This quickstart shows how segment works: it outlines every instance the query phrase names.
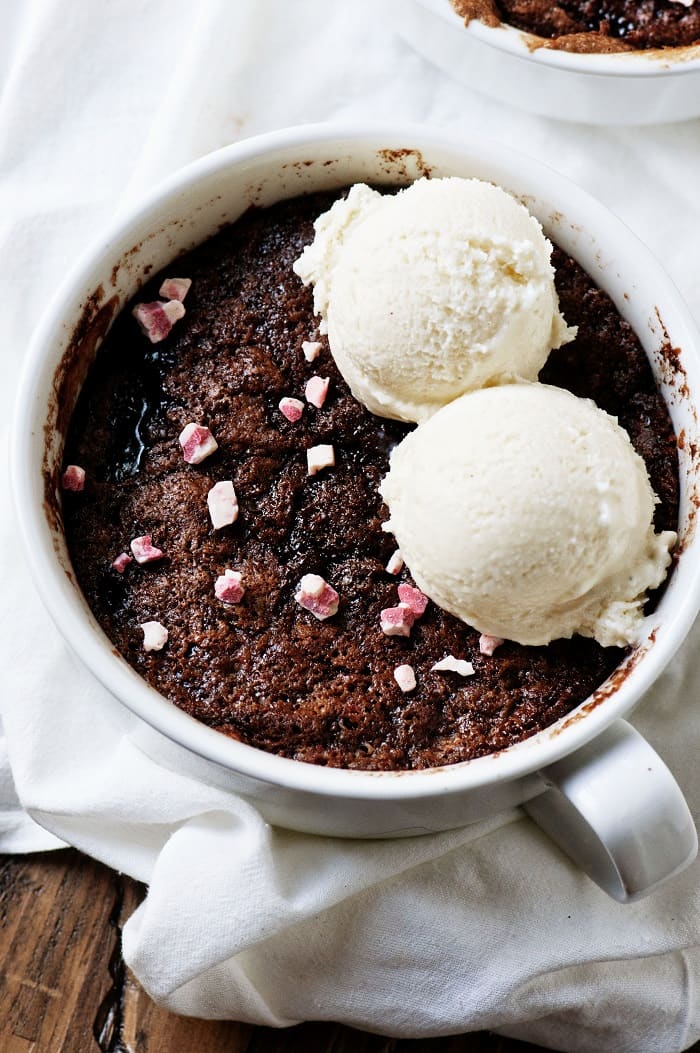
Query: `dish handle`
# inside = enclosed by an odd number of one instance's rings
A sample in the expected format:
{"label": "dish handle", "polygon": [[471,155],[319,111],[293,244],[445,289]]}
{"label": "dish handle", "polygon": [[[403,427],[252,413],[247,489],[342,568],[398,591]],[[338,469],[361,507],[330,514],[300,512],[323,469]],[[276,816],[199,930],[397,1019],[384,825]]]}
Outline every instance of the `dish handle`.
{"label": "dish handle", "polygon": [[525,811],[584,872],[610,896],[620,902],[632,902],[646,895],[689,865],[697,855],[698,839],[692,816],[680,788],[666,765],[639,732],[624,720],[618,720],[588,744],[540,772],[546,786],[545,792],[524,804]]}

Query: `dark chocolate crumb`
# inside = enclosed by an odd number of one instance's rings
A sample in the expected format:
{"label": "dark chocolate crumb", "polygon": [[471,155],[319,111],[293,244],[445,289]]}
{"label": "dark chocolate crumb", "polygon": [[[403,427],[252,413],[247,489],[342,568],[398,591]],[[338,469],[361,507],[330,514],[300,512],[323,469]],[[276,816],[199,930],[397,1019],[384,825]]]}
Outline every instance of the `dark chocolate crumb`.
{"label": "dark chocolate crumb", "polygon": [[[173,703],[219,731],[265,750],[315,764],[371,769],[423,768],[458,762],[505,748],[558,720],[588,696],[620,662],[624,652],[578,637],[533,649],[505,642],[491,658],[479,654],[478,634],[431,603],[408,639],[382,635],[379,612],[397,602],[397,583],[411,580],[406,569],[394,577],[384,570],[396,542],[380,528],[387,515],[377,491],[392,449],[410,427],[373,416],[354,400],[334,365],[326,341],[316,362],[306,363],[300,345],[316,332],[311,293],[292,272],[292,263],[313,236],[312,222],[335,196],[318,194],[250,213],[177,263],[177,271],[193,279],[185,317],[162,344],[152,345],[141,335],[127,305],[102,346],[73,417],[65,460],[85,466],[90,483],[81,502],[65,502],[66,533],[78,580],[102,627],[127,660]],[[646,463],[658,496],[657,528],[676,528],[678,506],[677,457],[672,427],[643,350],[610,301],[574,261],[555,249],[554,262],[566,322],[579,325],[579,339],[552,355],[540,378],[591,398],[620,419]],[[295,588],[304,573],[321,574],[341,596],[339,614],[321,623],[293,601]],[[303,398],[304,384],[313,373],[331,377],[330,394],[321,411],[308,405],[301,420],[290,425],[277,405],[285,394]],[[214,532],[207,511],[206,492],[219,480],[232,479],[241,506],[237,523]],[[184,464],[178,433],[192,419],[209,425],[220,448],[198,467]],[[168,559],[118,574],[110,564],[134,537],[145,533]],[[247,591],[238,605],[224,605],[214,597],[214,582],[227,566],[242,571]],[[317,443],[334,444],[337,466],[309,479],[304,451]],[[159,619],[170,631],[164,652],[144,653],[139,623]],[[430,671],[447,653],[472,661],[476,674],[466,680]],[[393,678],[394,667],[406,663],[416,669],[417,689],[404,696]],[[141,300],[155,297],[165,271],[140,291]]]}

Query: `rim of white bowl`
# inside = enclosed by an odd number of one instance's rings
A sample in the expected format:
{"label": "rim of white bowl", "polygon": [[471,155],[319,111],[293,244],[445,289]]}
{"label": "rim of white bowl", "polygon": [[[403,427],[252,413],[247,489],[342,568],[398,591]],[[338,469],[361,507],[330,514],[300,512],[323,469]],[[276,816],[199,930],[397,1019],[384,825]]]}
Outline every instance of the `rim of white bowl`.
{"label": "rim of white bowl", "polygon": [[451,765],[414,771],[365,771],[325,767],[281,757],[236,741],[192,718],[157,692],[121,657],[101,629],[90,622],[81,597],[55,555],[49,524],[32,488],[33,454],[27,430],[43,433],[44,417],[37,423],[42,366],[45,372],[53,335],[63,323],[65,305],[75,290],[89,284],[96,269],[110,256],[111,244],[129,230],[138,242],[148,228],[149,213],[165,202],[175,203],[179,194],[205,176],[266,154],[324,144],[333,154],[356,145],[376,151],[409,147],[428,155],[431,148],[454,150],[515,174],[526,172],[564,187],[577,215],[584,210],[594,217],[593,230],[612,229],[633,243],[639,266],[654,268],[661,312],[668,303],[692,339],[682,354],[700,359],[700,336],[678,290],[644,244],[623,223],[593,197],[547,165],[485,138],[466,147],[459,136],[418,124],[392,125],[375,122],[300,125],[253,137],[214,151],[172,174],[144,196],[140,203],[116,220],[81,257],[53,296],[32,338],[20,383],[11,440],[12,485],[30,568],[41,597],[66,641],[97,679],[127,708],[170,740],[228,770],[268,784],[331,798],[378,800],[407,800],[462,792],[531,775],[590,741],[614,720],[625,715],[662,672],[686,636],[700,607],[700,536],[693,536],[673,573],[683,575],[683,590],[676,589],[674,605],[658,628],[654,644],[612,694],[586,713],[586,700],[564,718],[537,734],[498,753]]}
{"label": "rim of white bowl", "polygon": [[[678,76],[696,72],[700,67],[700,45],[688,45],[677,48],[640,50],[610,53],[579,53],[541,47],[532,48],[528,43],[534,36],[506,23],[498,26],[490,26],[475,18],[467,26],[451,5],[450,0],[416,0],[421,5],[453,26],[470,33],[485,44],[531,62],[562,70],[609,77],[638,78]],[[697,57],[687,57],[687,53],[697,49]]]}

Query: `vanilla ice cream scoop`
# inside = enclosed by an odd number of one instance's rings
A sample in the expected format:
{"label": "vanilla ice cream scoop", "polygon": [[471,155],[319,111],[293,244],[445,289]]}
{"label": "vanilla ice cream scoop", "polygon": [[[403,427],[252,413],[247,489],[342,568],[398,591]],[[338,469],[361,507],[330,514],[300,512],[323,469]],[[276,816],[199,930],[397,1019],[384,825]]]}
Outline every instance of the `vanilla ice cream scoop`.
{"label": "vanilla ice cream scoop", "polygon": [[470,393],[449,404],[408,435],[395,449],[380,491],[390,510],[389,526],[418,586],[437,604],[485,634],[536,646],[577,633],[594,638],[604,646],[633,644],[639,637],[646,591],[659,585],[665,577],[676,535],[669,530],[655,535],[652,520],[656,500],[643,462],[618,422],[593,404],[562,389],[539,384],[511,384]]}
{"label": "vanilla ice cream scoop", "polygon": [[382,195],[360,183],[352,187],[346,199],[337,202],[315,222],[315,239],[293,266],[306,285],[313,283],[315,312],[320,314],[335,361],[355,397],[380,416],[420,422],[463,393],[515,376],[534,381],[551,351],[575,336],[560,314],[550,259],[552,248],[537,220],[520,203],[499,187],[473,178],[422,179],[394,195]]}

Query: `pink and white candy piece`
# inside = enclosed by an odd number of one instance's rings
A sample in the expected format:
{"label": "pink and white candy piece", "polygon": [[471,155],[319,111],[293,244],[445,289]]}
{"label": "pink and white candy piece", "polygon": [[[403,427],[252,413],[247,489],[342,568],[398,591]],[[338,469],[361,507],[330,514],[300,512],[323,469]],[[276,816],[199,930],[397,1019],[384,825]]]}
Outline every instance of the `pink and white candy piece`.
{"label": "pink and white candy piece", "polygon": [[86,473],[82,467],[75,465],[68,465],[63,473],[61,480],[62,489],[66,491],[77,492],[83,491],[85,482]]}
{"label": "pink and white candy piece", "polygon": [[432,666],[431,670],[437,672],[454,672],[463,677],[472,676],[475,672],[473,664],[465,660],[458,659],[452,655],[448,655]]}
{"label": "pink and white candy piece", "polygon": [[383,633],[388,636],[396,636],[409,637],[416,618],[412,610],[407,606],[403,604],[399,604],[398,606],[384,609],[380,612],[380,626]]}
{"label": "pink and white candy piece", "polygon": [[319,620],[324,620],[333,616],[337,613],[339,604],[339,594],[320,575],[312,574],[306,574],[301,579],[294,597],[296,602],[311,613]]}
{"label": "pink and white candy piece", "polygon": [[168,630],[158,621],[148,621],[140,625],[144,635],[143,648],[146,651],[159,651],[164,647],[168,639]]}
{"label": "pink and white candy piece", "polygon": [[287,420],[293,423],[297,422],[302,416],[305,408],[304,403],[298,399],[290,397],[283,397],[279,403],[279,410]]}
{"label": "pink and white candy piece", "polygon": [[216,597],[224,603],[235,604],[240,602],[245,592],[245,588],[242,584],[242,573],[229,569],[225,569],[224,574],[220,576],[216,579],[214,589]]}
{"label": "pink and white candy piece", "polygon": [[307,449],[307,471],[309,476],[313,476],[323,469],[335,465],[335,455],[333,445],[320,444]]}
{"label": "pink and white candy piece", "polygon": [[419,589],[408,584],[399,584],[398,589],[399,601],[410,608],[416,619],[420,618],[424,613],[429,601],[427,596]]}
{"label": "pink and white candy piece", "polygon": [[417,681],[413,667],[409,664],[403,664],[396,667],[393,674],[397,684],[403,693],[408,693],[415,689]]}
{"label": "pink and white candy piece", "polygon": [[159,290],[159,294],[167,300],[183,302],[192,284],[191,279],[185,278],[166,278],[163,282]]}
{"label": "pink and white candy piece", "polygon": [[307,362],[313,362],[318,356],[322,348],[321,342],[315,341],[302,341],[302,351]]}
{"label": "pink and white candy piece", "polygon": [[308,403],[320,409],[325,403],[327,396],[329,387],[330,379],[315,375],[308,380],[305,387],[305,397]]}
{"label": "pink and white candy piece", "polygon": [[130,543],[131,550],[135,559],[138,564],[144,564],[162,559],[164,554],[160,549],[152,545],[152,540],[151,535],[145,535],[133,539]]}
{"label": "pink and white candy piece", "polygon": [[185,315],[185,308],[179,300],[171,300],[165,303],[158,301],[136,305],[132,310],[132,314],[138,323],[143,333],[154,344],[162,341],[168,336],[175,323]]}
{"label": "pink and white candy piece", "polygon": [[118,573],[123,574],[125,571],[127,566],[133,561],[133,557],[122,551],[114,560],[111,565]]}
{"label": "pink and white candy piece", "polygon": [[397,549],[390,558],[385,568],[387,573],[395,575],[399,574],[404,565],[404,560],[400,550]]}
{"label": "pink and white candy piece", "polygon": [[235,490],[231,480],[217,482],[208,492],[207,503],[213,528],[217,530],[234,523],[238,519],[239,507]]}
{"label": "pink and white candy piece", "polygon": [[199,464],[218,449],[218,444],[209,428],[198,423],[192,422],[187,424],[179,436],[179,442],[183,451],[184,460],[190,464]]}
{"label": "pink and white candy piece", "polygon": [[479,650],[482,655],[492,656],[497,648],[501,646],[505,641],[504,639],[486,634],[481,634],[479,640]]}

